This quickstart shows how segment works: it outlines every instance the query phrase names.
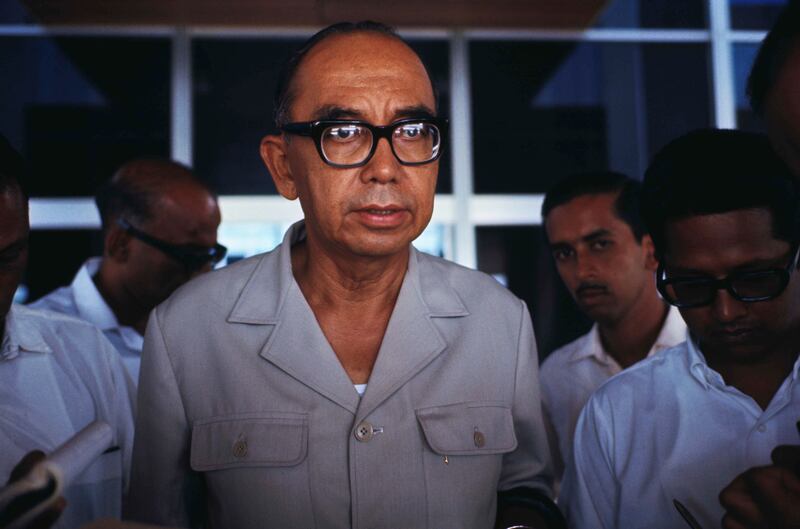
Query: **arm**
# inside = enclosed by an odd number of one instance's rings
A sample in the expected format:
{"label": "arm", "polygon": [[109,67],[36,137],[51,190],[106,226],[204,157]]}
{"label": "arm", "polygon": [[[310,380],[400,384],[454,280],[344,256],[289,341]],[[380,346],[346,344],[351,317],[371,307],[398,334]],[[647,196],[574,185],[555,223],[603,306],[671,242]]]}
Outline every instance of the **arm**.
{"label": "arm", "polygon": [[582,411],[577,424],[573,446],[572,460],[567,462],[567,468],[558,503],[565,512],[570,526],[574,529],[613,529],[616,525],[616,514],[619,501],[619,491],[611,460],[609,453],[613,444],[613,433],[607,423],[606,418],[596,397],[592,397]]}
{"label": "arm", "polygon": [[134,520],[166,525],[186,527],[198,525],[202,502],[202,482],[189,466],[191,426],[188,422],[173,366],[162,332],[158,308],[151,313],[147,327],[139,381],[138,405],[128,515]]}
{"label": "arm", "polygon": [[503,467],[498,487],[498,513],[496,527],[507,527],[512,525],[526,523],[532,527],[556,529],[561,518],[560,512],[551,500],[553,479],[550,462],[550,454],[541,407],[538,371],[538,357],[531,320],[525,304],[520,302],[520,326],[517,349],[517,360],[512,413],[518,444],[517,449],[503,457]]}

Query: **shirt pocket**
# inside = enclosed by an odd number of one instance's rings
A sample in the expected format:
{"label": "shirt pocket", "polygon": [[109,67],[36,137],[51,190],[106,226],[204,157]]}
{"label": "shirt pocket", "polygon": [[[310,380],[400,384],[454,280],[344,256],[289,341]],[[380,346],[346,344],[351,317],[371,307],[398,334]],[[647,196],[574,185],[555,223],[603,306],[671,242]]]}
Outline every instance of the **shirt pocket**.
{"label": "shirt pocket", "polygon": [[[492,526],[495,511],[497,488],[502,469],[503,455],[516,449],[517,443],[511,410],[505,403],[483,402],[470,402],[417,409],[415,413],[428,448],[422,455],[427,493],[429,524],[435,524],[437,520],[452,520],[452,527]],[[458,505],[458,520],[454,519],[453,505]]]}
{"label": "shirt pocket", "polygon": [[315,527],[311,506],[308,452],[309,422],[307,413],[269,411],[262,412],[200,418],[193,423],[191,436],[190,465],[193,470],[202,473],[208,498],[210,526],[246,529],[262,527]]}
{"label": "shirt pocket", "polygon": [[306,413],[272,412],[271,413],[245,414],[211,417],[195,421],[192,428],[190,465],[193,470],[202,472],[229,468],[262,466],[271,467],[289,467],[297,465],[305,459],[307,454],[308,420]]}

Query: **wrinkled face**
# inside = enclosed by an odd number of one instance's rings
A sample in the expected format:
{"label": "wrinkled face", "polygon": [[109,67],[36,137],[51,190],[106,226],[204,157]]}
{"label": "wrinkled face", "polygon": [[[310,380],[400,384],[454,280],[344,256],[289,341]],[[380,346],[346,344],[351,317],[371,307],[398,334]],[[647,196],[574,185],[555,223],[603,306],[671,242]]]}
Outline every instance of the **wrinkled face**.
{"label": "wrinkled face", "polygon": [[[372,159],[362,167],[341,169],[329,166],[320,158],[311,137],[285,136],[286,169],[292,184],[283,186],[276,181],[282,194],[290,200],[298,196],[305,215],[308,237],[331,253],[347,256],[385,256],[407,251],[408,244],[422,232],[431,218],[438,166],[438,161],[417,167],[402,165],[393,154],[389,142],[382,138]],[[402,43],[382,35],[365,32],[328,38],[311,51],[302,61],[292,85],[294,96],[290,111],[291,122],[303,122],[324,119],[349,119],[366,121],[374,125],[386,125],[403,118],[433,116],[435,109],[434,93],[424,67],[416,54]]]}
{"label": "wrinkled face", "polygon": [[645,236],[641,242],[637,241],[630,227],[616,215],[614,205],[618,192],[580,196],[551,210],[546,219],[546,234],[560,277],[580,308],[592,319],[601,323],[612,324],[624,316],[647,289],[655,289],[654,276],[656,265],[649,236]]}
{"label": "wrinkled face", "polygon": [[768,134],[777,152],[791,168],[796,177],[800,179],[800,44],[797,44],[789,55],[766,100],[765,111],[765,118]]}
{"label": "wrinkled face", "polygon": [[[136,227],[148,234],[170,244],[212,247],[217,241],[217,231],[221,218],[217,204],[213,197],[200,187],[185,183],[177,183],[165,191],[154,208],[154,217],[144,224]],[[144,306],[152,309],[167,298],[177,288],[196,275],[211,270],[211,264],[198,271],[188,272],[185,266],[160,250],[132,237],[129,246],[129,255],[125,265],[126,285],[131,295]]]}
{"label": "wrinkled face", "polygon": [[[668,277],[686,277],[723,278],[734,272],[785,267],[792,257],[790,243],[773,237],[771,212],[761,209],[751,209],[711,215],[695,216],[667,223],[665,231],[667,251],[663,259]],[[726,290],[718,290],[712,305],[679,310],[706,355],[736,359],[743,362],[756,361],[791,334],[800,322],[800,281],[795,270],[785,291],[775,299],[749,303],[735,300]]]}
{"label": "wrinkled face", "polygon": [[12,303],[15,292],[23,276],[27,264],[29,226],[27,209],[21,194],[15,191],[0,193],[0,318],[4,318]]}

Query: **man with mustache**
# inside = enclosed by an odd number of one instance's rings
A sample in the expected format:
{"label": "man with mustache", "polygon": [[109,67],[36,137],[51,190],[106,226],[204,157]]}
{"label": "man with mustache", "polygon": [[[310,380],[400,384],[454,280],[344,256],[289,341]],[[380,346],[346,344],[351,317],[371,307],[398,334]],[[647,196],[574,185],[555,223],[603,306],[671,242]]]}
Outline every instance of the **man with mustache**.
{"label": "man with mustache", "polygon": [[305,218],[290,229],[278,249],[197,278],[156,309],[149,320],[142,365],[130,503],[133,517],[161,524],[245,529],[328,528],[490,528],[501,501],[500,526],[557,527],[561,517],[550,500],[549,456],[539,400],[537,357],[531,322],[525,305],[486,275],[420,253],[410,245],[431,219],[437,172],[446,122],[438,117],[432,82],[418,56],[389,28],[372,22],[334,25],[313,36],[286,65],[276,93],[276,121],[281,133],[263,138],[260,152],[281,195],[301,203]]}
{"label": "man with mustache", "polygon": [[559,477],[570,457],[575,426],[580,412],[591,394],[610,377],[648,356],[686,340],[686,328],[677,310],[671,309],[659,297],[652,277],[657,267],[652,241],[639,215],[639,183],[621,174],[607,172],[572,175],[557,183],[546,195],[542,209],[546,237],[560,277],[582,311],[596,323],[590,332],[550,354],[541,368],[542,400],[555,468]]}
{"label": "man with mustache", "polygon": [[[717,498],[721,489],[747,468],[768,464],[774,447],[796,441],[800,396],[798,348],[800,341],[800,274],[797,267],[800,238],[800,196],[794,179],[765,136],[729,130],[701,130],[679,138],[658,152],[647,171],[643,186],[642,211],[660,260],[656,286],[667,301],[678,307],[690,331],[690,340],[637,364],[606,383],[590,398],[577,423],[572,465],[568,467],[560,499],[573,529],[631,528],[670,529],[686,526],[673,501],[682,503],[703,528],[719,527],[725,513]],[[757,527],[785,527],[768,523]]]}

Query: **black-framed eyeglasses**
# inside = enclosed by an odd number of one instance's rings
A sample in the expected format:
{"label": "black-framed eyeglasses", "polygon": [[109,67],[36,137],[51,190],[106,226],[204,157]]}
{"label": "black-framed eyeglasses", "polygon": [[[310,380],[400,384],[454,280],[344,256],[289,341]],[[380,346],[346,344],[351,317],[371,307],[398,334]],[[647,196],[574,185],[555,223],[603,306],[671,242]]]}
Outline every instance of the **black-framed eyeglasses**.
{"label": "black-framed eyeglasses", "polygon": [[367,164],[374,154],[380,137],[387,139],[394,155],[401,164],[412,166],[427,164],[437,160],[441,154],[443,133],[447,126],[447,121],[443,119],[426,117],[401,119],[385,126],[377,126],[363,121],[351,120],[324,120],[286,124],[280,129],[286,133],[313,138],[320,157],[329,165],[339,168],[348,168],[359,167]]}
{"label": "black-framed eyeglasses", "polygon": [[718,290],[725,289],[733,298],[743,302],[753,302],[764,301],[776,298],[786,289],[791,275],[797,267],[799,251],[798,246],[794,246],[789,263],[783,268],[775,268],[759,270],[736,272],[720,279],[696,277],[681,277],[667,278],[663,263],[659,266],[657,274],[657,288],[664,299],[669,303],[680,308],[690,308],[708,305],[713,302]]}
{"label": "black-framed eyeglasses", "polygon": [[227,253],[227,248],[217,242],[213,247],[208,247],[192,245],[178,245],[166,242],[150,235],[136,228],[123,218],[119,218],[116,223],[133,237],[159,250],[170,257],[179,262],[190,272],[196,271],[209,264],[215,264],[221,261]]}

